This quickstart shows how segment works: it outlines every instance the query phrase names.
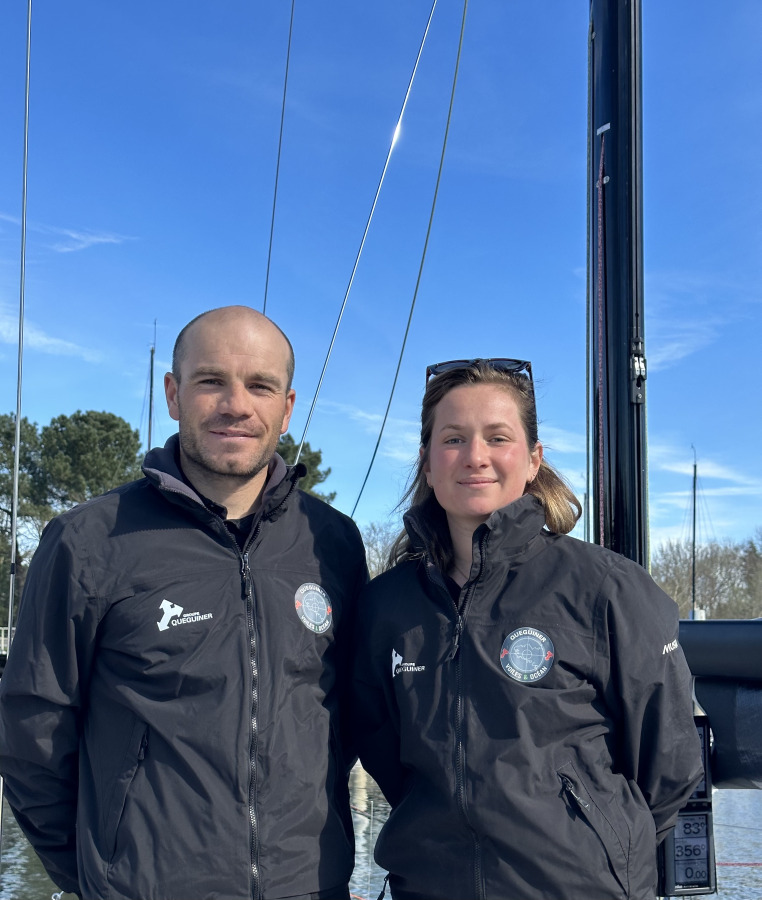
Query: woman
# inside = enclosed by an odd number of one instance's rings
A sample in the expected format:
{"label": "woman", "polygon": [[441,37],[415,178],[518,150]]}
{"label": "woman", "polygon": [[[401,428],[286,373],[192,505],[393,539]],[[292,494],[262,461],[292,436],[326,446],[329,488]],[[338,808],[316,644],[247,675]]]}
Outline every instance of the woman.
{"label": "woman", "polygon": [[361,609],[354,715],[361,763],[378,783],[393,808],[376,846],[376,861],[387,870],[394,900],[597,900],[653,900],[656,888],[656,847],[701,776],[701,756],[692,716],[691,677],[677,642],[677,608],[640,566],[608,550],[567,537],[581,513],[579,502],[542,455],[529,362],[511,360],[470,360],[431,365],[423,402],[420,455],[403,532],[391,552],[392,568],[369,584]]}

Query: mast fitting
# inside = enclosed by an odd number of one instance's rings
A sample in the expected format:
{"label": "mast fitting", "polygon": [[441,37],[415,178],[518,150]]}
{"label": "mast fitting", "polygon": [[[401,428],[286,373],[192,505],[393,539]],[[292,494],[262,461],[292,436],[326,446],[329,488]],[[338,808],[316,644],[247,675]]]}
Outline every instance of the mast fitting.
{"label": "mast fitting", "polygon": [[646,359],[643,352],[643,341],[639,339],[632,341],[631,366],[631,402],[642,405],[645,401],[645,382],[647,375]]}

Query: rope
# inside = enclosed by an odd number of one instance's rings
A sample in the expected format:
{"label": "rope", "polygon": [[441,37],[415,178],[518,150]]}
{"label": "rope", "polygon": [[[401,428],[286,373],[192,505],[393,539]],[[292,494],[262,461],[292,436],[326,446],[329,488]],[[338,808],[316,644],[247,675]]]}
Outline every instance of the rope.
{"label": "rope", "polygon": [[429,16],[398,119],[389,148],[371,208],[362,237],[334,330],[310,408],[308,416],[294,462],[298,462],[302,451],[331,354],[347,303],[370,227],[371,223],[394,148],[399,137],[403,116],[408,102],[427,36],[438,0],[433,0]]}
{"label": "rope", "polygon": [[266,311],[273,240],[280,167],[283,139],[286,101],[294,16],[295,0],[292,0],[287,48],[282,104],[275,178],[268,251],[263,306],[262,311],[264,315]]}
{"label": "rope", "polygon": [[427,230],[415,287],[395,373],[388,401],[376,444],[367,470],[359,492],[351,513],[353,518],[361,498],[377,455],[388,417],[397,383],[419,290],[430,237],[442,174],[453,109],[463,44],[468,4],[468,0],[464,0],[461,28],[448,112],[439,166]]}

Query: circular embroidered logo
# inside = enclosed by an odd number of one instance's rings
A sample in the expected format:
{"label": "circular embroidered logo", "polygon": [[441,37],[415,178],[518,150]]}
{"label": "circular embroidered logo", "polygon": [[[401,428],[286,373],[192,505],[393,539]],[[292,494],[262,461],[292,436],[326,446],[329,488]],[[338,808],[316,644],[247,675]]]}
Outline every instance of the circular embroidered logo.
{"label": "circular embroidered logo", "polygon": [[308,629],[318,634],[324,633],[332,625],[332,608],[328,596],[320,585],[313,583],[305,583],[298,588],[295,594],[295,607],[301,621]]}
{"label": "circular embroidered logo", "polygon": [[521,627],[510,633],[503,642],[500,655],[500,661],[503,669],[508,676],[521,683],[533,683],[544,677],[553,665],[554,655],[554,645],[548,636],[539,630],[529,627]]}

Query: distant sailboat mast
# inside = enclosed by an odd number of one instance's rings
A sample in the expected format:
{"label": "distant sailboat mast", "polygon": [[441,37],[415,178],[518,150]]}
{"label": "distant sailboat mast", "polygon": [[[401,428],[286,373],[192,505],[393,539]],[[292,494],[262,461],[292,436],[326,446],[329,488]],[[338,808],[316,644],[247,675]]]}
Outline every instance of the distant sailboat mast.
{"label": "distant sailboat mast", "polygon": [[154,323],[154,336],[150,351],[149,384],[149,399],[148,418],[147,441],[146,451],[152,449],[152,431],[154,408],[154,368],[156,341],[156,325],[157,321],[155,318]]}
{"label": "distant sailboat mast", "polygon": [[691,619],[696,620],[696,530],[697,508],[697,463],[695,447],[694,448],[693,480],[692,487],[692,543],[691,558],[692,564],[691,573],[691,595],[692,599],[691,614]]}

